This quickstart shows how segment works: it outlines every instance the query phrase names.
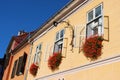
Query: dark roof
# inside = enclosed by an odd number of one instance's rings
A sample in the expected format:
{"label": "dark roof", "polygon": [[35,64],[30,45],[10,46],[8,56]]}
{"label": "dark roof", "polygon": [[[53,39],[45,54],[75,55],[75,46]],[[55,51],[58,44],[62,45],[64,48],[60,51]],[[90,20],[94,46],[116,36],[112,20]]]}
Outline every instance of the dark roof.
{"label": "dark roof", "polygon": [[36,31],[31,31],[33,32],[25,32],[24,34],[17,36],[12,36],[12,37],[6,50],[6,53],[10,53],[7,51],[9,51],[12,45],[13,41],[16,41],[18,43],[15,48],[16,48],[21,45],[24,45],[20,43],[26,42],[24,41]]}
{"label": "dark roof", "polygon": [[28,33],[24,33],[23,35],[15,36],[13,36],[13,39],[18,43],[19,43],[25,39],[27,37]]}

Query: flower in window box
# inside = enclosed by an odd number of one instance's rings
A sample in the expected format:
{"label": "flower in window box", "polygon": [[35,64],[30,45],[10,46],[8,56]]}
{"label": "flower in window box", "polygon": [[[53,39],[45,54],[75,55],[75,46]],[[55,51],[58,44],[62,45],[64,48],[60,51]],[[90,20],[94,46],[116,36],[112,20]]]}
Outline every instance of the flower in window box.
{"label": "flower in window box", "polygon": [[33,63],[32,65],[31,63],[30,69],[30,73],[34,76],[36,76],[38,68],[38,65],[37,65]]}
{"label": "flower in window box", "polygon": [[58,69],[59,66],[62,60],[62,54],[60,53],[53,53],[53,55],[49,57],[48,62],[48,67],[53,71],[57,69]]}
{"label": "flower in window box", "polygon": [[84,44],[83,45],[83,50],[84,54],[86,57],[92,59],[90,60],[94,60],[98,59],[99,55],[100,57],[102,53],[102,49],[103,45],[102,46],[103,37],[101,36],[92,36],[86,39]]}

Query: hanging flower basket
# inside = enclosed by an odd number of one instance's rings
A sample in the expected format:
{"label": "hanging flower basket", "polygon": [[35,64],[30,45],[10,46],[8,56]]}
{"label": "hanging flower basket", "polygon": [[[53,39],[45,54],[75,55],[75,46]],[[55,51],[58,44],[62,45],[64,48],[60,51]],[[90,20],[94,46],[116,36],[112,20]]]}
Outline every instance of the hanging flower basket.
{"label": "hanging flower basket", "polygon": [[57,69],[58,69],[59,66],[62,60],[62,54],[60,53],[53,53],[53,55],[49,57],[48,62],[48,67],[53,71]]}
{"label": "hanging flower basket", "polygon": [[37,65],[33,63],[32,65],[31,63],[30,69],[30,73],[34,76],[36,76],[38,68],[38,65]]}
{"label": "hanging flower basket", "polygon": [[103,45],[102,46],[103,37],[101,36],[92,36],[87,39],[86,40],[84,44],[83,45],[83,50],[84,54],[86,57],[92,59],[90,60],[94,60],[98,59],[99,55],[100,57],[102,53],[102,49]]}

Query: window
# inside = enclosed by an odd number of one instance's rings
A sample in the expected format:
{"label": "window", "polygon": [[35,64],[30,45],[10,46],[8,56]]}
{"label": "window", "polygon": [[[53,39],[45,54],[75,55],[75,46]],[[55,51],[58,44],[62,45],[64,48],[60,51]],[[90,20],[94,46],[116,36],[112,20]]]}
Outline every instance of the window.
{"label": "window", "polygon": [[36,48],[36,52],[34,56],[34,64],[40,65],[38,64],[40,64],[40,60],[41,52],[42,44],[39,44]]}
{"label": "window", "polygon": [[102,9],[101,5],[96,8],[95,9],[95,17],[97,17],[101,15],[101,7]]}
{"label": "window", "polygon": [[62,51],[63,41],[64,34],[64,30],[59,30],[61,31],[57,32],[56,37],[56,39],[54,47],[54,52],[61,52]]}
{"label": "window", "polygon": [[60,38],[63,38],[64,34],[64,30],[61,30],[60,33]]}
{"label": "window", "polygon": [[59,40],[59,31],[56,35],[56,41]]}
{"label": "window", "polygon": [[15,61],[14,66],[12,72],[11,78],[14,78],[15,74],[18,76],[22,74],[24,74],[25,67],[27,58],[27,54],[25,52],[24,55],[20,57],[19,58],[19,59]]}
{"label": "window", "polygon": [[41,46],[43,45],[39,44],[36,48],[36,52],[42,51],[41,50]]}
{"label": "window", "polygon": [[87,32],[87,37],[89,37],[93,35],[102,35],[103,33],[103,21],[102,8],[102,4],[100,4],[100,5],[94,8],[89,12],[87,14],[87,18],[88,22],[87,20],[87,25],[86,32],[87,30],[86,34]]}
{"label": "window", "polygon": [[18,60],[16,60],[13,67],[11,78],[15,78],[14,77],[16,73],[16,71]]}
{"label": "window", "polygon": [[88,13],[88,21],[91,21],[93,18],[93,9],[92,11]]}
{"label": "window", "polygon": [[17,70],[16,75],[18,76],[22,74],[24,74],[25,66],[27,58],[27,54],[25,52],[24,55],[20,57],[19,56],[19,60]]}

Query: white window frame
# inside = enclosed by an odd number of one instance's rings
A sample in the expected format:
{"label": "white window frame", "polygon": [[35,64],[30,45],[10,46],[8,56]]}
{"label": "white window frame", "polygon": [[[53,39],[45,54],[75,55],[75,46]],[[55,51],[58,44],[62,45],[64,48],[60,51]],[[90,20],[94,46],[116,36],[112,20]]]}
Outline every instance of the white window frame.
{"label": "white window frame", "polygon": [[[60,45],[63,44],[63,43],[64,42],[60,40],[64,39],[65,30],[66,29],[62,29],[56,33],[56,38],[55,37],[54,47],[54,51],[52,52],[55,52],[55,45],[58,41],[59,46]],[[63,37],[60,37],[61,33],[61,31],[64,31],[63,33]],[[58,39],[56,39],[57,38],[57,34],[59,34],[58,37]],[[62,45],[62,49],[63,47],[63,45]]]}
{"label": "white window frame", "polygon": [[[55,39],[55,43],[56,42],[64,38],[64,37],[65,30],[63,29],[61,30],[56,33],[56,38],[58,33],[59,34],[58,37],[58,39]],[[61,31],[63,30],[64,31],[63,36],[63,37],[60,37]]]}
{"label": "white window frame", "polygon": [[[95,20],[99,19],[100,20],[101,18],[102,23],[101,21],[101,25],[100,26],[98,21],[97,23],[99,24],[97,24],[98,28],[98,34],[100,37],[103,33],[103,4],[99,4],[99,5],[95,7],[91,10],[87,12],[87,25],[86,34],[87,32],[86,36],[87,37],[89,37],[87,31],[88,27],[89,27],[88,24],[91,24],[91,26],[93,22],[94,27],[92,28],[96,27],[96,25]],[[99,16],[95,17],[96,16],[95,12],[96,14],[95,10],[96,12],[96,7],[97,9],[100,5],[101,7],[101,14]],[[92,18],[89,22],[88,18],[89,20],[88,16],[89,18],[88,14],[92,11],[93,11],[93,20]],[[92,34],[93,36],[94,32],[93,30],[91,34]]]}
{"label": "white window frame", "polygon": [[[42,47],[42,43],[40,43],[40,44],[36,46],[36,51],[34,57],[34,62],[33,63],[39,66],[40,64],[41,52]],[[41,48],[40,49],[40,47],[41,47]]]}
{"label": "white window frame", "polygon": [[[87,12],[87,23],[89,23],[93,21],[99,17],[103,15],[103,4],[99,4],[99,5],[95,7],[91,10]],[[98,7],[101,6],[101,15],[100,15],[96,17],[95,16],[95,9]],[[93,19],[89,21],[88,19],[88,15],[92,10],[93,12]]]}

